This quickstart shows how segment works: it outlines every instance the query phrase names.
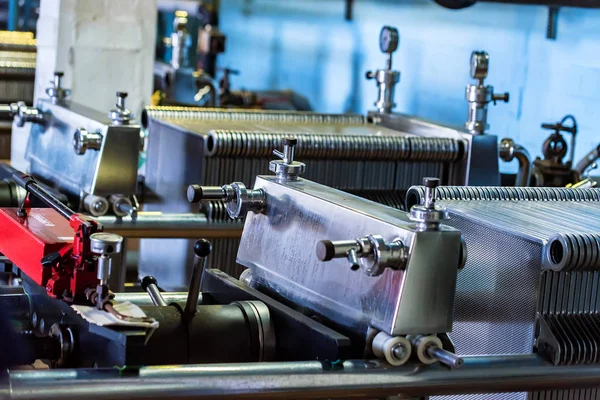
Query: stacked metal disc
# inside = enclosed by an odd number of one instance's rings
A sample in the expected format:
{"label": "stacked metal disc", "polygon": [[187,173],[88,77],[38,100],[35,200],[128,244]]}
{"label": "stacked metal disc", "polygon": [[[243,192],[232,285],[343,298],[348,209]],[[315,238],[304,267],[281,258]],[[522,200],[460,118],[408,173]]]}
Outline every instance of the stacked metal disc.
{"label": "stacked metal disc", "polygon": [[[448,208],[451,218],[447,223],[461,230],[467,244],[468,260],[458,279],[454,329],[452,336],[459,354],[492,354],[529,353],[533,348],[557,365],[600,363],[600,189],[454,187],[440,187],[436,194],[440,204]],[[532,398],[589,398],[585,391],[566,391],[559,393],[535,393]],[[410,189],[407,195],[407,207],[424,201],[424,187],[417,186]]]}

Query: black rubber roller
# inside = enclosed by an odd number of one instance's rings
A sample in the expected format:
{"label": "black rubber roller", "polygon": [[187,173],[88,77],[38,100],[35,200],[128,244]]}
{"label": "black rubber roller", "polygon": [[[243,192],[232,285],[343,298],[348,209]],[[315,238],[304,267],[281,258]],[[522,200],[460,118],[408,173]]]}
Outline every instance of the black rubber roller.
{"label": "black rubber roller", "polygon": [[195,255],[202,258],[206,257],[210,254],[212,250],[212,246],[211,242],[205,239],[200,239],[195,243],[194,247],[194,251]]}
{"label": "black rubber roller", "polygon": [[140,283],[141,287],[144,291],[146,291],[148,286],[152,284],[156,285],[157,287],[157,281],[155,277],[151,276],[145,276],[145,277],[141,279]]}
{"label": "black rubber roller", "polygon": [[331,241],[327,240],[324,240],[317,243],[316,249],[316,253],[317,257],[320,261],[328,261],[334,258],[335,254],[335,247]]}

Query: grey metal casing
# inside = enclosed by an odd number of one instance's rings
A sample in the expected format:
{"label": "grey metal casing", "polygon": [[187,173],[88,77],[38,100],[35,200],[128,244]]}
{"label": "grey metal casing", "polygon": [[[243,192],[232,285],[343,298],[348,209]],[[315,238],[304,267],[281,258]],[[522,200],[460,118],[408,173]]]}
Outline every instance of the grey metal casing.
{"label": "grey metal casing", "polygon": [[448,182],[454,182],[453,185],[488,186],[496,186],[500,185],[498,138],[493,135],[473,135],[458,129],[414,116],[396,113],[390,114],[380,114],[372,111],[369,115],[380,120],[381,125],[393,129],[412,133],[419,136],[452,138],[465,140],[468,144],[467,149],[468,153],[461,163],[451,166]]}
{"label": "grey metal casing", "polygon": [[[60,189],[77,196],[82,192],[103,196],[114,194],[135,195],[137,180],[138,158],[140,146],[140,127],[136,125],[113,125],[106,115],[75,103],[68,102],[62,105],[53,104],[48,100],[38,100],[37,106],[46,116],[45,124],[30,124],[31,130],[26,153],[26,157],[30,164],[30,173],[53,183]],[[89,149],[82,155],[76,154],[73,145],[74,132],[81,128],[94,133],[102,134],[100,150]]]}
{"label": "grey metal casing", "polygon": [[[282,183],[270,176],[258,176],[254,188],[263,188],[267,194],[267,210],[265,214],[248,213],[237,257],[237,262],[252,269],[257,283],[260,287],[316,312],[337,323],[364,334],[369,325],[392,335],[447,332],[452,330],[452,313],[461,245],[460,231],[444,226],[438,231],[416,232],[414,223],[410,221],[404,212],[303,179]],[[362,237],[368,234],[382,235],[387,242],[400,238],[406,247],[410,247],[408,261],[405,270],[387,270],[377,277],[368,276],[359,271],[352,271],[345,259],[336,259],[326,262],[318,261],[315,250],[319,240],[344,240]]]}

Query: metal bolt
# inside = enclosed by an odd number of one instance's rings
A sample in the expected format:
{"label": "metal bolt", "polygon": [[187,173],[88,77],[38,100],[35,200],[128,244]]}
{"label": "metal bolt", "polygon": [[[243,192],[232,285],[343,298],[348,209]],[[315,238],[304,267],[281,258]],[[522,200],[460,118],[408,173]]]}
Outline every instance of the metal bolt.
{"label": "metal bolt", "polygon": [[436,188],[439,186],[440,180],[439,178],[429,177],[425,177],[423,180],[423,184],[425,187],[425,207],[431,209],[435,208],[435,202]]}
{"label": "metal bolt", "polygon": [[116,104],[117,108],[124,110],[125,108],[125,99],[127,98],[128,94],[127,92],[118,92],[116,93],[117,97],[117,101]]}
{"label": "metal bolt", "polygon": [[61,88],[61,81],[64,74],[63,72],[54,72],[54,87],[58,89],[59,88]]}
{"label": "metal bolt", "polygon": [[396,344],[392,349],[392,353],[394,357],[400,360],[402,360],[405,356],[406,358],[407,350],[403,345],[399,344]]}

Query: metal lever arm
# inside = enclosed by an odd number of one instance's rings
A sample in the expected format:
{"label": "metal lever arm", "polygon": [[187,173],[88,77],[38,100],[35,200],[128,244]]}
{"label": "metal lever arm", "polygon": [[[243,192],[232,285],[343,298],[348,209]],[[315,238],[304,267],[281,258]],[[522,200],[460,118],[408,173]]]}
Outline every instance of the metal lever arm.
{"label": "metal lever arm", "polygon": [[207,239],[201,239],[196,242],[194,249],[195,255],[194,259],[192,275],[189,288],[188,295],[185,306],[183,316],[186,321],[189,321],[195,315],[200,291],[201,280],[203,271],[206,265],[206,261],[212,250],[212,245]]}
{"label": "metal lever arm", "polygon": [[168,306],[167,302],[165,301],[160,292],[157,285],[157,280],[152,276],[145,276],[140,282],[142,289],[147,292],[152,301],[155,306]]}

